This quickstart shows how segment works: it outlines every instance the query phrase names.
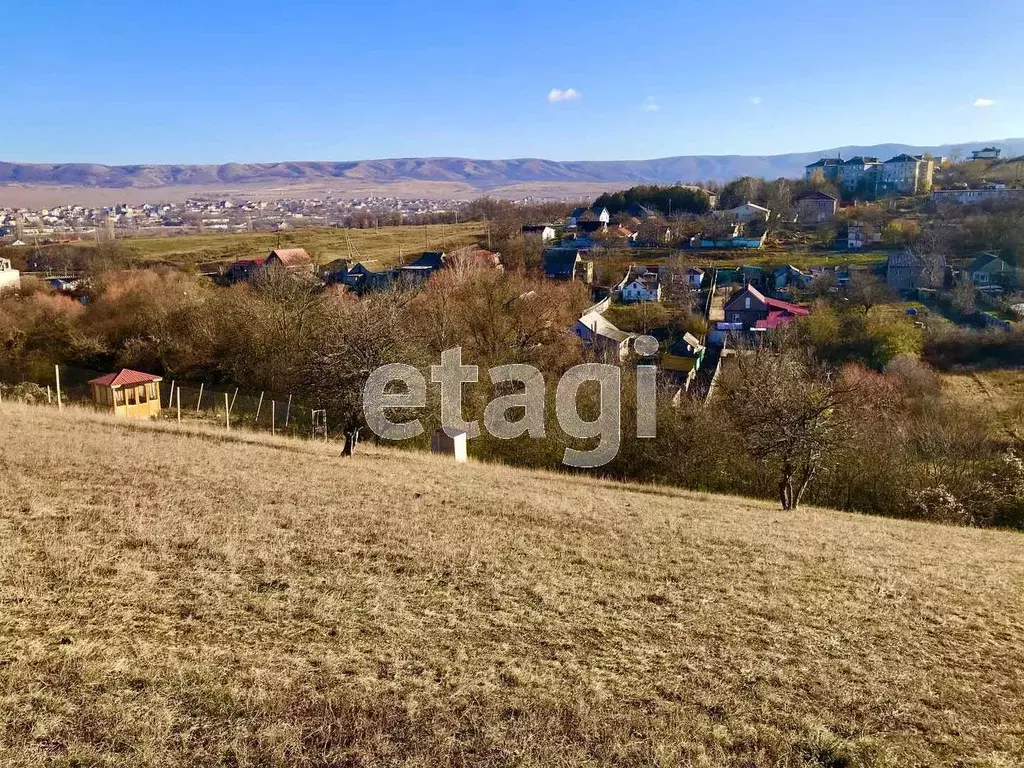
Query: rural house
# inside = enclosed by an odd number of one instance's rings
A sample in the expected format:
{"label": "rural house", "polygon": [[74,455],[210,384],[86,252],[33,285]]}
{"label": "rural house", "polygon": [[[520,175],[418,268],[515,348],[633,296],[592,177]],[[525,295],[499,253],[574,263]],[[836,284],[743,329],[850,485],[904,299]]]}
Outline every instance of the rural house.
{"label": "rural house", "polygon": [[985,252],[975,258],[965,271],[965,273],[972,284],[978,287],[999,286],[1005,289],[1012,289],[1017,287],[1019,278],[1017,269],[1002,259],[995,253]]}
{"label": "rural house", "polygon": [[724,306],[725,322],[734,329],[753,330],[771,330],[785,325],[797,318],[809,315],[809,309],[791,303],[767,297],[752,286],[748,285],[730,297]]}
{"label": "rural house", "polygon": [[657,272],[644,271],[625,278],[623,282],[620,293],[620,298],[624,303],[643,302],[660,302],[662,294],[662,286]]}
{"label": "rural house", "polygon": [[1001,151],[998,147],[986,147],[980,150],[972,150],[972,160],[996,160],[1000,157]]}
{"label": "rural house", "polygon": [[255,278],[262,270],[266,259],[262,258],[250,259],[239,260],[232,263],[223,277],[230,283],[249,282]]}
{"label": "rural house", "polygon": [[670,345],[662,357],[661,364],[664,371],[674,374],[687,389],[690,382],[695,375],[703,360],[707,348],[692,334],[686,331],[682,338]]}
{"label": "rural house", "polygon": [[746,202],[734,208],[714,212],[714,215],[726,220],[733,221],[740,223],[748,223],[757,221],[762,222],[766,222],[770,215],[769,209],[763,207],[750,202]]}
{"label": "rural house", "polygon": [[632,335],[621,330],[608,321],[599,311],[588,311],[575,324],[573,331],[584,343],[588,347],[614,359],[623,360],[629,355],[629,343]]}
{"label": "rural house", "polygon": [[304,248],[273,249],[263,263],[265,268],[284,268],[291,272],[312,272],[314,268],[313,260]]}
{"label": "rural house", "polygon": [[687,270],[686,277],[687,284],[694,289],[700,289],[704,279],[704,271],[696,267],[692,267]]}
{"label": "rural house", "polygon": [[578,280],[586,284],[591,283],[593,276],[593,262],[584,260],[580,251],[573,249],[552,248],[545,252],[543,256],[543,267],[544,275],[550,279],[565,281],[574,281]]}
{"label": "rural house", "polygon": [[123,368],[120,372],[108,374],[89,381],[93,401],[100,408],[111,412],[118,416],[138,418],[147,418],[158,415],[161,409],[160,388],[162,377]]}
{"label": "rural house", "polygon": [[838,202],[836,198],[823,192],[817,191],[810,191],[798,197],[796,203],[799,222],[803,224],[819,224],[834,217],[837,209]]}
{"label": "rural house", "polygon": [[774,272],[774,283],[776,291],[782,291],[788,288],[794,288],[803,289],[810,285],[813,278],[810,274],[805,273],[792,265],[787,264],[778,268]]}
{"label": "rural house", "polygon": [[12,268],[11,261],[7,259],[0,258],[0,293],[10,290],[16,291],[20,289],[20,272]]}
{"label": "rural house", "polygon": [[542,242],[547,242],[555,239],[556,235],[556,230],[552,225],[544,224],[530,224],[522,226],[522,234],[525,236],[539,237]]}
{"label": "rural house", "polygon": [[581,221],[596,221],[606,225],[610,222],[610,214],[607,208],[602,206],[594,206],[591,208],[579,207],[573,210],[566,221],[566,228],[576,228]]}
{"label": "rural house", "polygon": [[442,268],[446,265],[447,259],[447,254],[443,252],[423,252],[420,256],[413,260],[408,266],[428,269],[432,272]]}
{"label": "rural house", "polygon": [[944,285],[947,268],[945,256],[922,255],[906,250],[889,256],[886,271],[886,281],[890,289],[896,291],[906,291],[921,288],[939,288]]}

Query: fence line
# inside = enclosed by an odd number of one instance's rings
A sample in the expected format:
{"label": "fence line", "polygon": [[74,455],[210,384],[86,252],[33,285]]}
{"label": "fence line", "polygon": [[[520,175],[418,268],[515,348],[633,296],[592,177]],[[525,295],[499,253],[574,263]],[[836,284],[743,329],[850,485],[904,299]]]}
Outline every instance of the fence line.
{"label": "fence line", "polygon": [[[291,394],[286,395],[264,391],[249,394],[236,387],[217,388],[200,381],[194,385],[178,380],[166,380],[160,383],[160,411],[156,419],[184,422],[200,421],[215,424],[225,429],[245,429],[295,437],[315,438],[320,440],[343,439],[342,430],[331,423],[329,412],[317,406],[297,399]],[[0,370],[0,401],[18,401],[62,407],[71,404],[106,409],[93,401],[90,381],[101,376],[104,372],[62,365],[32,371],[26,376],[16,376]]]}

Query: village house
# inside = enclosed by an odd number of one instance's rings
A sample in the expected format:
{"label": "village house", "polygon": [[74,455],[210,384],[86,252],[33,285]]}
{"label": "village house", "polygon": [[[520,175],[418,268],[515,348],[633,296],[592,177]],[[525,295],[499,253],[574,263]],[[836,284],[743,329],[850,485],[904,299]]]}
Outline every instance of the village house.
{"label": "village house", "polygon": [[550,279],[564,281],[580,281],[587,285],[593,280],[593,261],[583,260],[581,252],[575,249],[553,248],[545,252],[543,256],[543,267],[544,275]]}
{"label": "village house", "polygon": [[372,259],[371,261],[357,262],[349,268],[342,279],[342,283],[354,292],[361,293],[382,289],[389,285],[393,276],[392,272],[386,269],[382,269],[378,261]]}
{"label": "village house", "polygon": [[128,369],[96,378],[89,382],[93,401],[100,409],[109,411],[118,416],[137,418],[148,418],[158,415],[161,410],[160,387],[161,377]]}
{"label": "village house", "polygon": [[724,305],[725,322],[731,331],[739,329],[761,331],[772,330],[788,324],[797,318],[809,315],[809,309],[791,303],[767,297],[751,285],[747,285],[732,296]]}
{"label": "village house", "polygon": [[686,273],[686,280],[689,287],[695,289],[700,289],[704,279],[705,272],[697,267],[690,267]]}
{"label": "village house", "polygon": [[661,366],[664,371],[673,375],[677,382],[687,389],[700,367],[706,352],[706,347],[692,334],[686,331],[682,338],[670,344],[661,359]]}
{"label": "village house", "polygon": [[809,224],[813,225],[822,223],[834,217],[837,209],[838,202],[835,197],[819,191],[810,191],[799,196],[796,201],[799,222],[803,224]]}
{"label": "village house", "polygon": [[7,291],[18,291],[20,288],[20,271],[12,268],[11,260],[0,258],[0,293]]}
{"label": "village house", "polygon": [[964,271],[969,281],[977,287],[982,288],[993,286],[997,286],[1007,289],[1015,289],[1019,283],[1019,277],[1018,270],[994,253],[987,252],[978,255]]}
{"label": "village house", "polygon": [[852,250],[858,250],[870,245],[876,245],[882,242],[881,232],[875,226],[854,222],[847,226],[845,234],[837,238],[836,247]]}
{"label": "village house", "polygon": [[267,269],[276,268],[282,268],[292,272],[314,272],[314,264],[312,258],[304,248],[274,249],[263,262],[263,266]]}
{"label": "village house", "polygon": [[986,147],[980,150],[972,150],[972,160],[995,160],[1000,157],[1001,151],[998,147]]}
{"label": "village house", "polygon": [[654,218],[658,217],[658,213],[652,209],[639,203],[632,203],[625,209],[625,213],[629,216],[638,220],[642,220]]}
{"label": "village house", "polygon": [[618,287],[620,300],[625,303],[644,302],[661,302],[662,288],[660,277],[657,271],[646,267],[637,267],[633,264],[628,271],[626,276]]}
{"label": "village house", "polygon": [[749,223],[757,221],[762,222],[766,222],[770,215],[770,210],[764,207],[748,202],[747,202],[733,208],[717,211],[713,214],[725,220],[741,223]]}
{"label": "village house", "polygon": [[351,262],[347,259],[335,259],[322,267],[319,271],[319,275],[326,285],[330,285],[339,283],[343,283],[344,279],[348,272]]}
{"label": "village house", "polygon": [[443,252],[428,252],[423,253],[411,262],[407,266],[411,268],[419,268],[429,270],[431,273],[445,266],[447,262],[447,254]]}
{"label": "village house", "polygon": [[541,242],[546,242],[554,240],[556,236],[556,230],[552,225],[544,224],[533,224],[529,225],[523,225],[522,232],[524,236],[540,237]]}
{"label": "village house", "polygon": [[256,259],[245,259],[236,261],[232,263],[225,273],[224,278],[228,283],[248,282],[252,281],[262,271],[266,258],[258,258]]}
{"label": "village house", "polygon": [[586,346],[612,359],[623,360],[627,358],[629,353],[629,344],[633,335],[622,331],[611,323],[598,311],[588,311],[574,325],[573,331],[583,342]]}
{"label": "village house", "polygon": [[811,275],[802,271],[794,266],[788,264],[777,268],[774,272],[774,286],[777,291],[782,291],[791,288],[804,289],[808,287],[813,279]]}
{"label": "village house", "polygon": [[578,207],[571,212],[565,224],[566,228],[576,228],[581,221],[597,221],[606,226],[610,221],[610,214],[607,208],[602,206],[594,206],[588,209],[584,207]]}
{"label": "village house", "polygon": [[895,291],[905,291],[922,288],[937,289],[944,285],[948,268],[945,257],[940,255],[922,255],[906,250],[889,256],[886,269],[886,281],[889,288]]}

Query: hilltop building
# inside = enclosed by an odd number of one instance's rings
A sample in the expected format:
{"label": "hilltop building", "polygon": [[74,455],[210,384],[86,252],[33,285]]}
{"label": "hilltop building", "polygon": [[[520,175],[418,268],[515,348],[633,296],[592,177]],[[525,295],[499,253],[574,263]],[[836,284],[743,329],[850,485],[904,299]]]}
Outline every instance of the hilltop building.
{"label": "hilltop building", "polygon": [[820,174],[821,178],[834,184],[846,192],[858,192],[873,197],[890,194],[913,195],[929,191],[933,181],[935,163],[933,159],[904,153],[882,162],[878,158],[858,156],[845,161],[840,158],[823,158],[805,167],[805,179],[810,181]]}
{"label": "hilltop building", "polygon": [[972,160],[994,160],[998,159],[1001,153],[1000,149],[996,147],[986,147],[980,150],[972,150]]}

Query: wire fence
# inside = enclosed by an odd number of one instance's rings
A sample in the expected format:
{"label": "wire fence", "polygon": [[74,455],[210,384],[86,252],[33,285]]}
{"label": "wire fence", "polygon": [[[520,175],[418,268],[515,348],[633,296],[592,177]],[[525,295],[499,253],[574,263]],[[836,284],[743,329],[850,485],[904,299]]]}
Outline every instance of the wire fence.
{"label": "wire fence", "polygon": [[[222,426],[226,429],[246,429],[274,434],[323,440],[343,439],[343,431],[336,425],[332,425],[327,411],[287,394],[264,392],[242,392],[237,388],[165,379],[158,383],[160,407],[151,417],[163,420],[204,423]],[[8,373],[0,381],[0,400],[13,400],[51,406],[76,405],[114,413],[115,405],[96,401],[90,382],[108,372],[61,365],[15,377]]]}

